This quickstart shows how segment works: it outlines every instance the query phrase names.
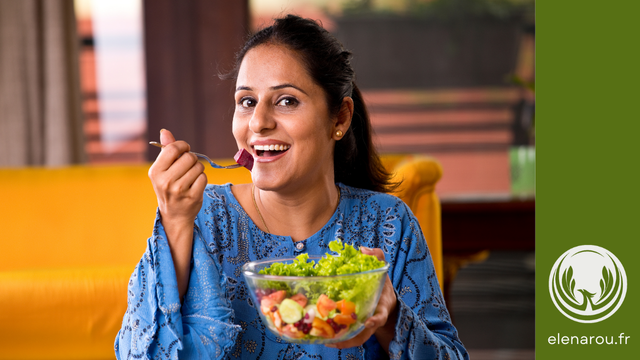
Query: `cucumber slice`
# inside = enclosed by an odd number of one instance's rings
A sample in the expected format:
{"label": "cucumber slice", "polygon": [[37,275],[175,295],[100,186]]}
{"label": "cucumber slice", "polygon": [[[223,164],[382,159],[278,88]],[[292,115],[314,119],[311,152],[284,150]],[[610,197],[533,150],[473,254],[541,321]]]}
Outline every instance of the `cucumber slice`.
{"label": "cucumber slice", "polygon": [[304,313],[310,313],[310,319],[305,321],[311,322],[313,319],[313,317],[318,317],[323,320],[324,320],[328,319],[326,317],[322,317],[318,311],[316,304],[309,304],[311,305],[307,305],[304,310]]}
{"label": "cucumber slice", "polygon": [[290,299],[284,299],[279,307],[279,311],[283,321],[287,323],[292,324],[297,322],[303,318],[304,312],[304,308],[299,304],[295,301]]}

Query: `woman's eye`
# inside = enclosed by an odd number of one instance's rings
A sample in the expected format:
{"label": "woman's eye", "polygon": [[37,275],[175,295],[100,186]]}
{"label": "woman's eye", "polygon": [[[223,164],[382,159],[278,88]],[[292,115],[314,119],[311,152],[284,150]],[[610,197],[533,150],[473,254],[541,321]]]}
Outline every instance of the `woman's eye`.
{"label": "woman's eye", "polygon": [[255,100],[254,100],[250,98],[244,98],[240,100],[240,104],[241,106],[246,108],[255,106]]}
{"label": "woman's eye", "polygon": [[277,106],[281,106],[288,107],[294,106],[298,104],[298,101],[294,98],[287,97],[281,99],[277,102]]}

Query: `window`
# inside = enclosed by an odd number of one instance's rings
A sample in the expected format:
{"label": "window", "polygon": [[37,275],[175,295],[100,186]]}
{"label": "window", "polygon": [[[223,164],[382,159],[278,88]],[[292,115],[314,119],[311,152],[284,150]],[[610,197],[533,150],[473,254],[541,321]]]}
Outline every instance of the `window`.
{"label": "window", "polygon": [[144,64],[141,5],[141,0],[75,0],[79,35],[81,39],[80,60],[81,82],[85,120],[84,128],[88,161],[93,164],[106,163],[139,163],[145,161],[146,147],[146,128]]}

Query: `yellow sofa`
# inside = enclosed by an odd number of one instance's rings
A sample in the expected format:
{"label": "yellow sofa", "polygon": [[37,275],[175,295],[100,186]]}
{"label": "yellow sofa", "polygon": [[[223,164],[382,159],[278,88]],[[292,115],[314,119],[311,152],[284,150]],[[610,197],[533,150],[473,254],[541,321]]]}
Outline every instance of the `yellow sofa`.
{"label": "yellow sofa", "polygon": [[[146,239],[150,236],[155,216],[156,200],[147,173],[149,164],[133,166],[81,166],[51,169],[33,168],[0,170],[0,359],[114,359],[113,343],[127,305],[127,283],[130,275],[145,249]],[[439,203],[433,189],[441,174],[441,168],[434,160],[420,157],[386,156],[382,159],[388,169],[397,169],[396,179],[404,178],[404,183],[396,194],[407,202],[418,217],[428,242],[439,276],[442,272],[442,259]],[[210,183],[250,183],[250,174],[246,169],[220,170],[208,168],[207,173]]]}

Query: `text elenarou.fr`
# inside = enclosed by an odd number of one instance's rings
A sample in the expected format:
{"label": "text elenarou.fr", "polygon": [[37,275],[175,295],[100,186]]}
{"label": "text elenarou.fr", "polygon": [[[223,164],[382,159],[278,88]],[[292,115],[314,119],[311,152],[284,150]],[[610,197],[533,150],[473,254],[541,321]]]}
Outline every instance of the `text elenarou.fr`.
{"label": "text elenarou.fr", "polygon": [[566,336],[568,335],[561,336],[559,332],[556,336],[548,336],[548,343],[551,345],[590,345],[594,344],[599,345],[626,345],[630,336],[621,333],[617,336],[597,336],[593,335],[589,336]]}

